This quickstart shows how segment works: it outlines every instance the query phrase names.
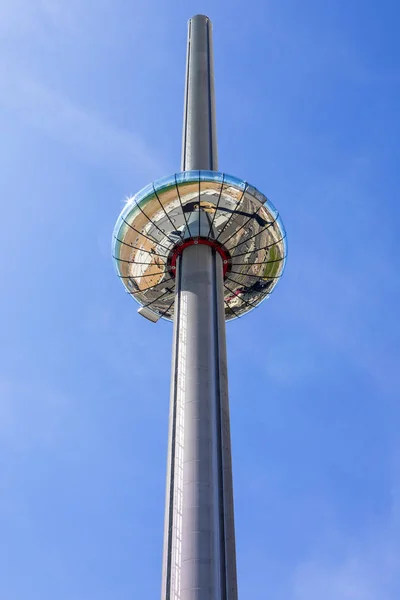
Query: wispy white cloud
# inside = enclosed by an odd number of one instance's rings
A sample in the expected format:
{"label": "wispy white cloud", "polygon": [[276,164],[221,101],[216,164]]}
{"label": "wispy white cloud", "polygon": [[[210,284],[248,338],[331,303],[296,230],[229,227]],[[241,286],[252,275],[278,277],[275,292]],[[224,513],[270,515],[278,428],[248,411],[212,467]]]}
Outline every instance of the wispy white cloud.
{"label": "wispy white cloud", "polygon": [[[249,539],[249,547],[246,551],[246,557],[239,557],[239,567],[244,564],[254,572],[243,579],[247,596],[252,599],[271,598],[275,600],[398,600],[400,596],[400,490],[398,482],[399,453],[392,457],[394,477],[391,486],[391,503],[387,510],[370,511],[362,529],[355,530],[340,518],[335,508],[335,497],[317,496],[315,490],[312,495],[305,492],[308,504],[319,515],[316,519],[308,517],[303,523],[297,518],[292,531],[295,554],[287,547],[287,559],[282,557],[282,546],[274,549],[269,542],[253,534],[242,536]],[[265,508],[269,503],[273,507],[279,500],[276,496],[282,483],[280,473],[257,471],[253,469],[256,479],[250,483],[258,502],[260,498],[265,499]],[[295,511],[298,503],[304,502],[304,498],[293,498]],[[300,549],[296,535],[297,529],[304,544]],[[284,498],[283,512],[288,508],[288,499]],[[366,510],[360,496],[360,511]],[[258,521],[263,526],[261,512]],[[303,527],[307,527],[308,532],[305,537]],[[274,537],[277,533],[270,524]],[[260,593],[263,583],[265,592]],[[288,515],[290,524],[292,516]],[[284,529],[287,524],[282,522]]]}
{"label": "wispy white cloud", "polygon": [[[59,0],[16,0],[0,4],[0,47],[2,57],[0,61],[0,105],[18,116],[27,126],[35,128],[69,147],[71,151],[85,161],[119,173],[139,171],[144,178],[169,172],[167,163],[146,141],[144,136],[114,124],[97,112],[72,99],[74,92],[69,90],[68,77],[64,77],[67,87],[61,93],[47,75],[54,72],[54,64],[47,59],[62,48],[67,55],[73,52],[67,76],[74,72],[74,61],[79,60],[79,52],[86,52],[91,39],[95,37],[96,45],[115,45],[120,35],[113,26],[116,17],[113,5],[109,0],[89,1],[84,3],[74,0],[66,3]],[[105,23],[100,37],[93,28],[93,16],[95,12],[97,23]],[[37,55],[44,52],[45,69],[38,68]]]}
{"label": "wispy white cloud", "polygon": [[46,44],[51,39],[56,39],[57,34],[63,31],[71,33],[84,32],[89,19],[93,16],[93,10],[98,15],[111,9],[113,4],[108,0],[102,0],[82,2],[78,0],[70,0],[66,2],[59,0],[13,0],[0,3],[0,39],[12,39],[24,38],[26,42],[28,35],[36,39],[40,37],[41,43]]}
{"label": "wispy white cloud", "polygon": [[[299,566],[294,576],[293,593],[289,600],[357,600],[398,600],[400,592],[400,583],[398,575],[400,571],[400,533],[398,525],[391,518],[386,526],[371,533],[363,543],[349,540],[344,541],[339,557],[334,560],[316,558]],[[328,553],[327,547],[321,553],[324,557]],[[326,546],[329,547],[329,540],[326,540]]]}
{"label": "wispy white cloud", "polygon": [[[300,205],[308,207],[297,214],[292,207],[292,222],[288,227],[291,242],[286,275],[297,286],[295,302],[292,301],[286,317],[309,332],[307,343],[313,348],[305,348],[308,358],[312,357],[312,349],[317,350],[310,338],[338,352],[350,363],[367,374],[381,392],[390,394],[397,393],[400,383],[398,370],[395,366],[400,358],[396,347],[391,345],[388,333],[397,329],[397,323],[390,324],[383,316],[395,305],[398,295],[398,277],[392,261],[394,229],[389,223],[383,232],[376,223],[382,209],[370,188],[370,174],[375,159],[366,152],[338,167],[336,172],[320,175],[309,189],[305,189],[299,199]],[[296,352],[296,359],[304,362],[301,352]],[[303,369],[305,376],[314,374],[312,370]],[[287,358],[283,353],[282,362],[287,364]]]}
{"label": "wispy white cloud", "polygon": [[397,600],[400,596],[400,489],[398,473],[399,453],[395,448],[392,457],[391,505],[384,515],[371,513],[368,522],[363,531],[355,538],[348,535],[346,527],[334,520],[330,523],[331,533],[326,533],[319,541],[319,548],[310,559],[298,565],[294,572],[289,600],[363,600]]}
{"label": "wispy white cloud", "polygon": [[[300,19],[296,18],[297,6],[289,12],[285,3],[277,2],[262,3],[262,9],[265,13],[265,19],[260,18],[256,23],[252,24],[252,36],[257,38],[256,29],[261,36],[268,33],[268,37],[273,41],[275,48],[279,48],[279,57],[290,61],[294,77],[323,71],[335,74],[343,80],[362,84],[385,85],[399,82],[399,74],[398,69],[378,66],[362,52],[355,42],[353,37],[345,27],[312,27],[312,19],[315,15],[314,11],[310,9],[308,18],[303,18],[306,13],[303,9]],[[377,38],[370,43],[377,44]]]}
{"label": "wispy white cloud", "polygon": [[0,67],[0,105],[14,112],[30,126],[36,128],[68,146],[72,152],[89,162],[120,171],[137,171],[148,174],[162,173],[167,171],[161,158],[156,156],[153,148],[149,147],[145,140],[132,132],[118,128],[106,122],[98,115],[74,103],[67,97],[57,93],[26,75],[12,70],[9,65],[2,63]]}

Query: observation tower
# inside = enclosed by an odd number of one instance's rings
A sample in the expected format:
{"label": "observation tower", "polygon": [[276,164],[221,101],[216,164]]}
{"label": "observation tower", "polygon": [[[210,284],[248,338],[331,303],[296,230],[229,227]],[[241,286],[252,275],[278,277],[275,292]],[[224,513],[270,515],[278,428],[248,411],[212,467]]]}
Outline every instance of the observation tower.
{"label": "observation tower", "polygon": [[155,323],[161,318],[174,322],[172,364],[162,585],[161,600],[238,600],[237,585],[225,322],[240,317],[257,306],[271,294],[283,272],[286,258],[286,234],[277,210],[263,194],[247,182],[218,171],[211,22],[206,16],[198,15],[189,20],[181,172],[155,181],[128,200],[117,221],[113,237],[113,255],[118,275],[127,291],[140,305],[138,313]]}

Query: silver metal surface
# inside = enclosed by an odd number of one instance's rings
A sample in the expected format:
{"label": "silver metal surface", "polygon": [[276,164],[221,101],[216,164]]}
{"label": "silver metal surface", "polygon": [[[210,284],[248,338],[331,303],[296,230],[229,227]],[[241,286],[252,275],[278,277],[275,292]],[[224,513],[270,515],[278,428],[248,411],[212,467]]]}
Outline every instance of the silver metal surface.
{"label": "silver metal surface", "polygon": [[212,42],[212,26],[210,20],[205,15],[197,15],[188,22],[188,34],[186,80],[185,91],[182,160],[182,171],[195,169],[218,170],[215,104],[213,55]]}
{"label": "silver metal surface", "polygon": [[224,310],[223,306],[222,261],[215,249],[202,245],[194,245],[185,249],[180,260],[177,276],[176,315],[173,358],[166,509],[162,600],[237,600],[237,594],[230,437]]}
{"label": "silver metal surface", "polygon": [[[176,273],[174,329],[169,448],[163,568],[162,600],[237,600],[237,594],[229,415],[228,401],[223,274],[223,261],[217,249],[203,243],[217,238],[223,231],[214,228],[215,208],[211,210],[208,196],[217,196],[207,181],[202,183],[199,175],[197,188],[176,185],[185,221],[180,230],[183,245],[189,240],[197,239],[197,243],[184,247],[177,260]],[[190,168],[204,168],[208,159],[208,168],[213,168],[213,135],[212,113],[206,111],[206,98],[212,88],[212,75],[210,71],[210,23],[205,17],[196,17],[189,24],[187,94],[184,129],[183,166],[190,164]],[[185,213],[182,198],[187,199],[190,194],[190,210]]]}
{"label": "silver metal surface", "polygon": [[[206,237],[223,245],[230,256],[229,270],[224,281],[225,316],[227,320],[242,316],[270,295],[283,273],[286,255],[286,234],[281,220],[276,209],[266,197],[250,184],[220,172],[204,171],[192,171],[174,175],[155,182],[128,200],[115,227],[113,253],[116,261],[117,271],[127,291],[143,306],[147,306],[161,317],[172,320],[174,312],[175,279],[173,272],[169,271],[168,258],[176,245],[184,241],[185,232],[195,213],[206,213],[211,222],[210,231],[205,231],[204,218],[197,221],[202,224],[197,234],[202,238]],[[195,226],[191,232],[194,238],[197,232]]]}
{"label": "silver metal surface", "polygon": [[156,322],[160,319],[160,315],[151,310],[149,307],[140,307],[137,312],[142,316],[155,323]]}

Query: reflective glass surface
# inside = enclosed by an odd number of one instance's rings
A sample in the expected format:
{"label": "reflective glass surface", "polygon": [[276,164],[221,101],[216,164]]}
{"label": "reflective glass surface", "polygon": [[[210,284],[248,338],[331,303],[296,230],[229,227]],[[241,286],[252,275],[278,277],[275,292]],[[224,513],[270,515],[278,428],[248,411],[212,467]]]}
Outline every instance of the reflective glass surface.
{"label": "reflective glass surface", "polygon": [[242,180],[218,172],[208,171],[188,171],[157,180],[128,200],[121,213],[114,229],[112,249],[118,275],[129,293],[142,305],[147,306],[164,318],[169,319],[173,318],[175,281],[169,262],[175,246],[180,243],[192,212],[201,211],[207,213],[210,224],[208,233],[201,231],[201,235],[222,245],[229,255],[228,268],[224,282],[226,319],[231,319],[243,315],[269,296],[283,272],[287,251],[285,231],[277,210],[262,193]]}

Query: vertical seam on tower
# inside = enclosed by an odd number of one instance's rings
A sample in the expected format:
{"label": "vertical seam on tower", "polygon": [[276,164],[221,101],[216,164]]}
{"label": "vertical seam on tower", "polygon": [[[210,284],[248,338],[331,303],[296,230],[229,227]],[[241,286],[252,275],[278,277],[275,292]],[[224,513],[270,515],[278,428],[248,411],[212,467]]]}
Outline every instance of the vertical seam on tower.
{"label": "vertical seam on tower", "polygon": [[186,76],[185,99],[184,130],[183,142],[182,157],[182,171],[186,171],[186,156],[187,136],[188,114],[189,83],[190,71],[191,40],[191,20],[189,21],[188,36],[187,59]]}
{"label": "vertical seam on tower", "polygon": [[180,312],[181,294],[182,264],[182,256],[179,257],[177,289],[176,288],[177,299],[177,308],[175,316],[177,320],[175,347],[175,363],[173,398],[173,412],[172,435],[171,460],[170,487],[169,510],[168,537],[167,562],[166,587],[166,600],[171,600],[171,572],[173,525],[173,511],[175,483],[174,479],[175,469],[176,426],[177,406],[178,363],[180,340]]}
{"label": "vertical seam on tower", "polygon": [[225,525],[224,504],[224,488],[223,465],[222,426],[221,386],[220,383],[220,353],[218,295],[217,269],[216,262],[216,252],[214,248],[212,251],[213,261],[213,303],[214,325],[214,351],[216,359],[216,394],[217,440],[218,486],[218,508],[220,533],[219,537],[220,547],[220,560],[219,564],[220,572],[220,594],[221,600],[227,600],[226,561]]}
{"label": "vertical seam on tower", "polygon": [[199,196],[198,201],[199,199],[198,206],[199,210],[198,229],[198,235],[200,238],[201,226],[201,185],[200,180],[201,176],[201,172],[199,169],[199,180],[198,184],[199,188],[198,190]]}
{"label": "vertical seam on tower", "polygon": [[208,78],[207,82],[208,86],[208,106],[209,142],[209,157],[210,161],[209,168],[210,170],[214,170],[214,165],[213,148],[214,144],[213,135],[213,122],[212,103],[211,80],[211,56],[210,33],[210,23],[208,19],[206,24],[207,32],[207,70]]}

